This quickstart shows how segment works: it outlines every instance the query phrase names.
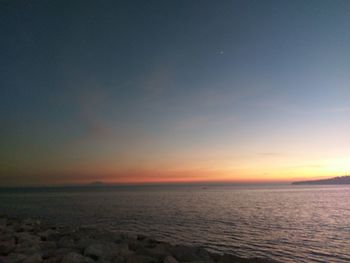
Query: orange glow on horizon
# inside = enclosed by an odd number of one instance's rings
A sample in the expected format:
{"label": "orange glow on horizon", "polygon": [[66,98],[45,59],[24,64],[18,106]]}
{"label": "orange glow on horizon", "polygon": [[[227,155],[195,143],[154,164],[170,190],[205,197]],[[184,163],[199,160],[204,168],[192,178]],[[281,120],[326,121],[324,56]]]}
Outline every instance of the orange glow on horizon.
{"label": "orange glow on horizon", "polygon": [[26,176],[25,184],[88,184],[96,181],[100,181],[105,183],[122,184],[173,183],[289,183],[293,181],[328,178],[338,176],[347,175],[349,158],[339,158],[341,159],[330,160],[319,166],[312,166],[280,167],[265,167],[230,169],[210,169],[206,168],[188,169],[141,169],[125,169],[117,171],[113,171],[113,169],[105,169],[89,167],[88,169],[73,169],[57,172],[42,171],[37,173]]}

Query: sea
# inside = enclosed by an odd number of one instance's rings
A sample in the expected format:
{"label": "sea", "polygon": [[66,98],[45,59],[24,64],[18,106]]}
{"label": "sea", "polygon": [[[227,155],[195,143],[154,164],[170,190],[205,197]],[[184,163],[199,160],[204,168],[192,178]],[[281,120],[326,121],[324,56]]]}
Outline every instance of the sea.
{"label": "sea", "polygon": [[264,185],[146,185],[142,186],[100,186],[78,187],[14,188],[0,188],[0,214],[18,217],[29,217],[40,218],[55,223],[73,225],[95,226],[115,231],[121,231],[147,235],[166,242],[202,247],[214,252],[229,253],[245,257],[267,257],[283,262],[350,262],[350,185],[328,186]]}

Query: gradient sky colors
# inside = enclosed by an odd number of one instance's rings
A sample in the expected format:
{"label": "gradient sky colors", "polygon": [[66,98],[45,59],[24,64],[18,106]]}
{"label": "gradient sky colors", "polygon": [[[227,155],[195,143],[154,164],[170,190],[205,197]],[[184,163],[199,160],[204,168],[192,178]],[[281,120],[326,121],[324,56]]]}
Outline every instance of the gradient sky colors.
{"label": "gradient sky colors", "polygon": [[344,175],[350,171],[350,4],[347,0],[312,1],[161,1],[0,1],[0,46],[1,126],[0,185],[12,185],[82,183],[94,181],[131,182],[237,181],[242,182],[289,181],[295,179]]}

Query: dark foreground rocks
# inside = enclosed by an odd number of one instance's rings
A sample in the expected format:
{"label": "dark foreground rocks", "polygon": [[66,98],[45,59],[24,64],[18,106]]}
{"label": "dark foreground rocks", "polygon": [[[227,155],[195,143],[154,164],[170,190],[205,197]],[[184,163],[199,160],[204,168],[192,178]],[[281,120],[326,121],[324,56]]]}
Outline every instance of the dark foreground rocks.
{"label": "dark foreground rocks", "polygon": [[0,217],[0,263],[92,263],[96,262],[101,263],[172,263],[185,262],[208,263],[220,262],[221,263],[265,263],[276,262],[271,260],[258,258],[252,258],[248,259],[226,254],[225,255],[213,254],[201,248],[173,245],[151,239],[142,235],[131,235],[106,231],[100,229],[88,228],[84,227],[74,228],[55,226],[32,219],[23,220]]}

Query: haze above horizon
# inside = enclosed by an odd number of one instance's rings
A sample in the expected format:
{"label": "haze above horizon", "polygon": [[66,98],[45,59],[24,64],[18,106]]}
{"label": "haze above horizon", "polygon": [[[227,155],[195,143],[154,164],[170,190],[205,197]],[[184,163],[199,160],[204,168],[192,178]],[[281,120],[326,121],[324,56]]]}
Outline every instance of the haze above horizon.
{"label": "haze above horizon", "polygon": [[0,55],[1,117],[0,186],[25,185],[40,185],[102,181],[116,183],[236,182],[283,182],[331,177],[350,174],[350,30],[350,1],[194,1],[65,1],[0,1]]}

